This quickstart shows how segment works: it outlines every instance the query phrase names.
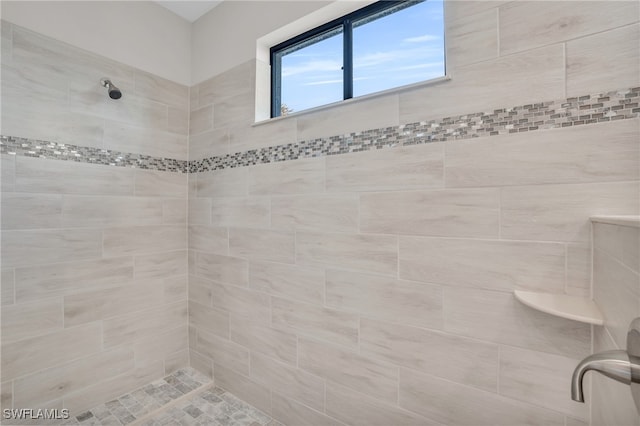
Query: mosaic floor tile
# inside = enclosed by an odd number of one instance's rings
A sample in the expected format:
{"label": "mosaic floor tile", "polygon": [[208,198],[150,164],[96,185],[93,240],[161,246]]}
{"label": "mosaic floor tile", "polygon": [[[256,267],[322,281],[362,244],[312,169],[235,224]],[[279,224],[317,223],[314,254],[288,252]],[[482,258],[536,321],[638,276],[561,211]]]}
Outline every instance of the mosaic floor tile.
{"label": "mosaic floor tile", "polygon": [[[156,426],[173,425],[192,426],[283,426],[266,414],[221,388],[206,385],[212,382],[209,378],[190,368],[186,368],[178,371],[160,380],[155,381],[132,392],[121,396],[91,409],[67,421],[69,425],[94,426],[121,426],[125,425]],[[187,397],[181,398],[197,389],[202,389]],[[145,418],[152,412],[152,418]]]}

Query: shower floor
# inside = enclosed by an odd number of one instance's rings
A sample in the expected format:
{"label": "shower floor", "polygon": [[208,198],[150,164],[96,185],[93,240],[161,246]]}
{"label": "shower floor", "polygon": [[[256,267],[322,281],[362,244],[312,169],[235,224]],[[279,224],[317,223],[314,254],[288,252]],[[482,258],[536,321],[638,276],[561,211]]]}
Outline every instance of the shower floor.
{"label": "shower floor", "polygon": [[214,386],[209,378],[190,368],[185,368],[157,381],[87,411],[62,423],[68,425],[118,426],[122,425],[137,426],[182,425],[241,426],[283,426],[266,414],[223,389]]}

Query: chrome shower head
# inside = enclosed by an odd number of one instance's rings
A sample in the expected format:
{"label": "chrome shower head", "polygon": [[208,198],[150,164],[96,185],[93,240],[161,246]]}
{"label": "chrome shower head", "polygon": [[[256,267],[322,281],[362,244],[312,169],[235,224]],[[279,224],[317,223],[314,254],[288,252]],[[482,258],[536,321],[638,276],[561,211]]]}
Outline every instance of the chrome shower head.
{"label": "chrome shower head", "polygon": [[110,98],[116,100],[121,98],[122,97],[122,93],[109,79],[105,78],[104,78],[100,81],[102,85],[102,86],[107,88],[108,92]]}

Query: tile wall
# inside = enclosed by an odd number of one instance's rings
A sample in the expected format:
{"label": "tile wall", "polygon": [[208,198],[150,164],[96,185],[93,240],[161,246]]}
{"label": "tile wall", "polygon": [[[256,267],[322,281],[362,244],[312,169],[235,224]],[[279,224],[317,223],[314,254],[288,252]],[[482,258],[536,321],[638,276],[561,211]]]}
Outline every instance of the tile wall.
{"label": "tile wall", "polygon": [[[1,217],[2,221],[1,368],[2,408],[70,408],[72,416],[156,379],[188,364],[187,265],[187,174],[159,170],[90,164],[89,157],[115,151],[156,158],[187,159],[189,89],[2,21],[2,134],[45,141],[29,145],[12,156],[3,138]],[[120,101],[110,100],[98,80],[109,76],[124,94]],[[68,154],[65,161],[53,160],[63,153]]]}
{"label": "tile wall", "polygon": [[[513,424],[586,425],[590,419],[590,407],[569,401],[569,378],[577,361],[591,352],[591,329],[579,323],[555,318],[520,305],[512,296],[513,288],[590,295],[591,245],[588,217],[597,214],[638,214],[639,206],[640,131],[636,101],[640,84],[638,2],[531,2],[450,2],[446,2],[448,73],[452,80],[254,125],[256,71],[265,65],[252,60],[189,89],[8,24],[2,23],[2,135],[33,140],[13,145],[17,155],[2,154],[2,406],[38,405],[83,410],[138,387],[189,363],[221,386],[285,424]],[[438,141],[342,153],[201,168],[194,166],[228,154],[383,129],[417,129],[429,122],[461,124],[450,118],[487,117],[517,107],[557,104],[595,94],[620,96],[629,111],[616,120]],[[95,82],[107,75],[124,91],[123,102],[112,102]],[[190,175],[163,168],[167,159],[192,165]]]}
{"label": "tile wall", "polygon": [[[214,375],[216,382],[286,424],[359,424],[588,425],[591,406],[570,401],[570,375],[578,361],[591,352],[591,327],[539,313],[520,304],[511,296],[514,288],[590,296],[591,244],[589,216],[596,214],[639,214],[640,127],[634,99],[624,101],[640,85],[638,4],[633,2],[527,2],[454,2],[446,2],[449,81],[253,125],[255,71],[264,65],[250,61],[191,88],[189,204],[189,310],[191,366]],[[312,140],[366,140],[370,129],[414,129],[431,121],[456,123],[507,111],[511,108],[556,105],[610,92],[620,94],[630,114],[619,120],[596,121],[506,133],[398,146],[383,143],[363,152],[318,153],[287,158],[286,153]],[[249,159],[236,164],[228,158]]]}
{"label": "tile wall", "polygon": [[[624,226],[598,222],[593,222],[593,283],[594,299],[602,311],[605,319],[605,326],[594,328],[594,352],[619,349],[626,350],[627,344],[627,331],[632,320],[640,316],[640,227]],[[640,426],[640,419],[628,385],[621,384],[594,373],[591,397],[593,406],[592,415],[593,425],[602,426],[610,424]]]}

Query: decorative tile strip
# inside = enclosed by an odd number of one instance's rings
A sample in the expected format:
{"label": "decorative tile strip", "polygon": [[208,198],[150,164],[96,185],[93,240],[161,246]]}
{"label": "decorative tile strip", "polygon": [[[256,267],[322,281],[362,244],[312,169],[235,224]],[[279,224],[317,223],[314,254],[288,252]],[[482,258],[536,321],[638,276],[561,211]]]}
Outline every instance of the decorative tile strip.
{"label": "decorative tile strip", "polygon": [[402,125],[397,127],[381,128],[329,137],[309,140],[190,161],[189,166],[189,173],[201,172],[306,158],[341,154],[402,146],[475,138],[575,126],[635,118],[639,116],[640,87],[628,89],[569,98],[562,100],[544,102],[451,117]]}
{"label": "decorative tile strip", "polygon": [[500,135],[576,126],[635,118],[640,117],[640,87],[519,106],[413,123],[291,143],[191,161],[164,158],[110,150],[7,136],[0,136],[0,153],[87,163],[185,173],[194,173],[315,157],[343,154],[370,150]]}
{"label": "decorative tile strip", "polygon": [[83,163],[136,168],[153,170],[188,173],[188,162],[184,160],[171,159],[90,147],[81,146],[9,136],[0,136],[0,153],[31,157],[72,161]]}

